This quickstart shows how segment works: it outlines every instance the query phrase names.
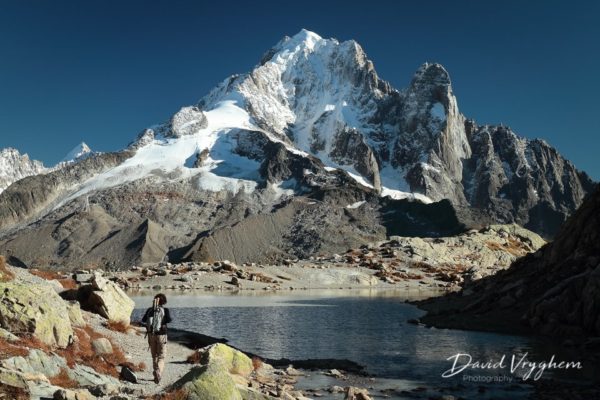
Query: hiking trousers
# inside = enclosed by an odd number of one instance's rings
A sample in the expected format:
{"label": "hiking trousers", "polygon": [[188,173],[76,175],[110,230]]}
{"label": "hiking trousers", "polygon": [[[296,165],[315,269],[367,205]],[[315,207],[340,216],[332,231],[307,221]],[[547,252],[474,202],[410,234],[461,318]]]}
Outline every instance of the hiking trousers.
{"label": "hiking trousers", "polygon": [[148,334],[148,342],[150,347],[153,363],[153,370],[155,379],[160,380],[164,369],[166,352],[167,338],[167,334],[160,335]]}

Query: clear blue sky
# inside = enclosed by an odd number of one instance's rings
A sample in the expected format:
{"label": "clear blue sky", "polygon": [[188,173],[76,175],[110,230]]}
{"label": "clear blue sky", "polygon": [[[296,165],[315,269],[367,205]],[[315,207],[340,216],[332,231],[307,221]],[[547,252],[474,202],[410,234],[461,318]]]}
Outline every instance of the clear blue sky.
{"label": "clear blue sky", "polygon": [[0,12],[0,147],[13,146],[50,165],[62,158],[75,145],[83,140],[96,150],[105,151],[121,149],[143,128],[166,119],[180,107],[194,103],[228,75],[249,71],[267,49],[284,36],[294,34],[304,27],[326,37],[357,40],[372,59],[380,76],[399,88],[405,87],[420,64],[426,61],[440,62],[449,70],[461,112],[481,123],[506,123],[522,136],[544,138],[595,179],[600,179],[598,119],[600,115],[600,2],[592,1],[324,1],[274,2],[234,1],[13,1],[2,1]]}

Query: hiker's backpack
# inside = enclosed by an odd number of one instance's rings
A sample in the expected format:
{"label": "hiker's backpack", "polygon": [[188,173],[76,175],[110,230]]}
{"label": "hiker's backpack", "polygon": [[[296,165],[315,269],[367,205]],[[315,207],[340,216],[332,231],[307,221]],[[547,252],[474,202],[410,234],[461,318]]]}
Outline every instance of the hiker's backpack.
{"label": "hiker's backpack", "polygon": [[146,330],[148,334],[159,334],[162,324],[163,319],[165,314],[163,307],[155,305],[152,310],[151,314],[147,320]]}

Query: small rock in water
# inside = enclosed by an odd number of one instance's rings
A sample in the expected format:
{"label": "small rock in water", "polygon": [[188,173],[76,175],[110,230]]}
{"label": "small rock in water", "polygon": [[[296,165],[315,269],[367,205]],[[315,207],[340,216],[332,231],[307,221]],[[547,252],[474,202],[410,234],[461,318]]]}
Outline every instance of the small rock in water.
{"label": "small rock in water", "polygon": [[302,372],[294,368],[290,365],[285,371],[287,375],[294,376],[300,376],[304,375]]}
{"label": "small rock in water", "polygon": [[344,377],[343,373],[336,369],[332,369],[325,374],[325,375],[335,377],[340,378]]}
{"label": "small rock in water", "polygon": [[345,400],[372,400],[372,399],[369,394],[369,392],[365,389],[358,388],[354,387],[349,387],[347,388],[346,389],[346,395]]}
{"label": "small rock in water", "polygon": [[341,386],[334,385],[328,389],[330,393],[340,393],[344,392],[344,388],[340,387]]}

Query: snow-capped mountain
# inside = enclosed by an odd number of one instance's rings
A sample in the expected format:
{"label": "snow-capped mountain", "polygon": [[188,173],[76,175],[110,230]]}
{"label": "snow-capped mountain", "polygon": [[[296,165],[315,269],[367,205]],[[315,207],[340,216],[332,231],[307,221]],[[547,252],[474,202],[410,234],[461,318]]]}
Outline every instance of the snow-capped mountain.
{"label": "snow-capped mountain", "polygon": [[11,148],[8,148],[0,150],[0,193],[13,183],[28,176],[40,174],[48,171],[40,161],[31,160],[27,154],[20,154],[18,150]]}
{"label": "snow-capped mountain", "polygon": [[61,163],[71,163],[82,159],[82,158],[90,156],[93,153],[89,146],[84,142],[83,142],[74,147],[61,161]]}
{"label": "snow-capped mountain", "polygon": [[200,109],[209,110],[222,101],[234,101],[250,114],[254,123],[295,148],[319,158],[326,166],[344,169],[362,183],[366,181],[384,195],[402,198],[407,191],[424,200],[448,199],[457,207],[475,208],[495,220],[503,222],[515,221],[550,236],[591,190],[592,181],[544,141],[520,138],[508,128],[501,126],[479,126],[460,113],[448,72],[439,64],[424,63],[417,71],[409,87],[399,92],[380,79],[360,46],[355,41],[339,42],[333,39],[324,39],[313,33],[303,30],[294,37],[284,39],[266,54],[259,65],[250,73],[229,78],[200,102]]}
{"label": "snow-capped mountain", "polygon": [[[83,144],[74,150],[73,160],[49,175],[11,186],[9,195],[0,196],[0,227],[10,239],[0,246],[24,255],[27,243],[20,249],[18,239],[42,234],[44,224],[64,226],[64,231],[55,227],[51,245],[46,242],[40,254],[27,253],[28,260],[47,257],[50,250],[57,258],[91,262],[140,258],[230,258],[238,261],[285,255],[308,256],[324,249],[337,251],[393,233],[434,235],[489,221],[517,222],[545,235],[552,235],[561,223],[581,202],[594,183],[544,141],[522,139],[504,126],[481,126],[461,115],[447,71],[440,64],[424,63],[416,72],[408,88],[398,91],[379,78],[362,48],[355,41],[338,42],[305,30],[290,38],[286,37],[267,52],[252,72],[227,78],[195,105],[181,108],[170,120],[143,130],[127,149],[116,153],[94,154]],[[37,225],[21,228],[24,222],[38,221]],[[124,254],[113,251],[121,245]]]}

